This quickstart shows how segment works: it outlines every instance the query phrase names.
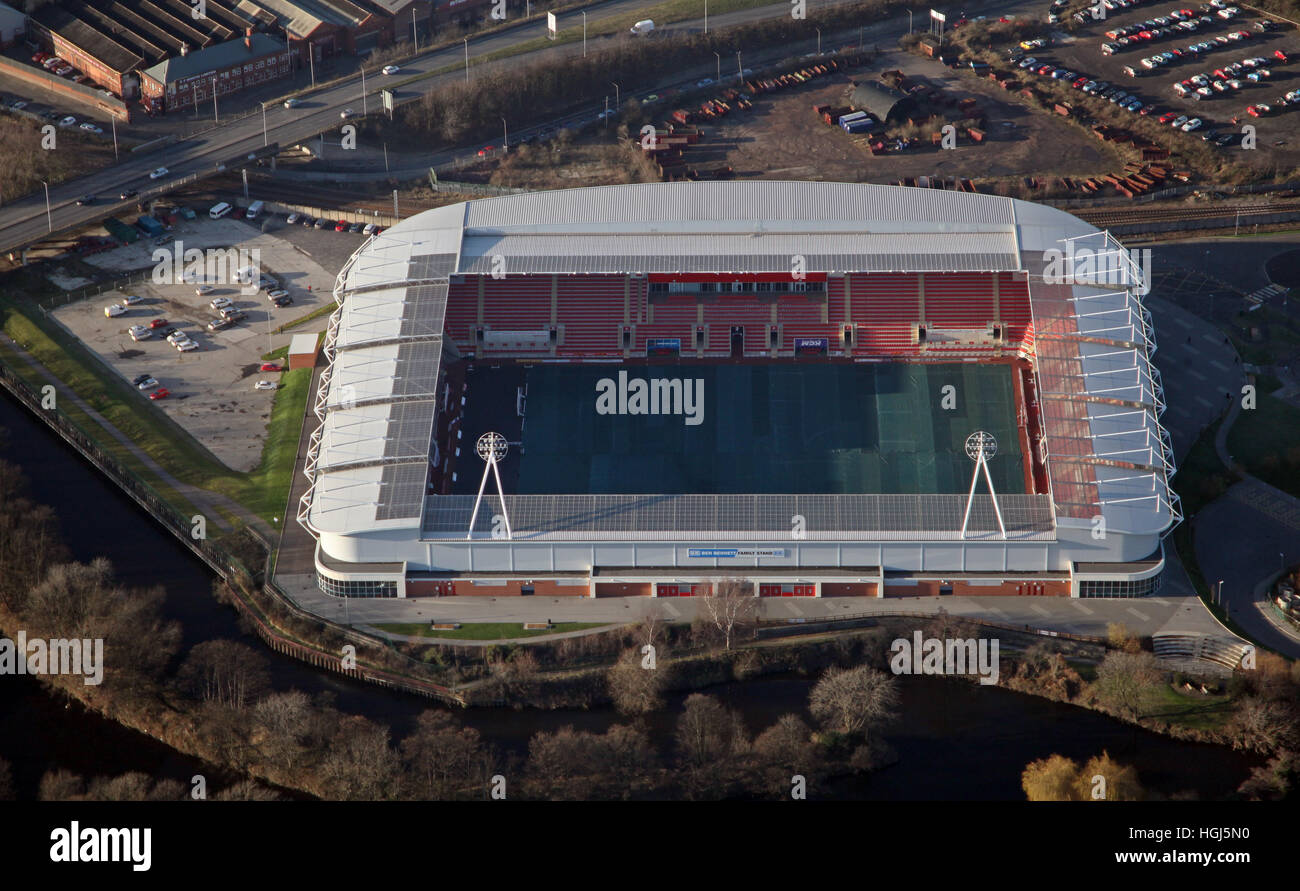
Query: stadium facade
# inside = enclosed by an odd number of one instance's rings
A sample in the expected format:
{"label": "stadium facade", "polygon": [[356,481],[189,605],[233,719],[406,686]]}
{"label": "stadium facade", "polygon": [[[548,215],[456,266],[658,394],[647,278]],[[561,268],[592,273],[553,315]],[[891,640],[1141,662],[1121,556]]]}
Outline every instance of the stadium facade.
{"label": "stadium facade", "polygon": [[[609,186],[477,200],[420,213],[366,242],[338,274],[319,383],[312,406],[321,426],[311,435],[298,519],[317,539],[316,570],[322,591],[342,596],[496,595],[683,596],[726,577],[746,580],[766,596],[1022,595],[1139,597],[1159,588],[1164,537],[1180,520],[1170,442],[1159,421],[1164,407],[1141,263],[1106,233],[1054,208],[1002,197],[864,184],[765,181]],[[1018,455],[994,501],[964,456],[960,484],[899,481],[884,461],[886,485],[788,489],[768,475],[754,490],[674,491],[642,476],[620,489],[505,491],[502,505],[491,482],[477,516],[475,493],[486,474],[470,434],[488,413],[529,431],[528,386],[492,396],[466,369],[592,366],[597,378],[621,381],[670,364],[687,380],[704,366],[1002,366],[1012,393],[1001,455]],[[921,406],[918,424],[966,437],[963,420],[925,420],[932,408]],[[942,415],[947,391],[934,394],[933,412]],[[516,456],[530,444],[526,433],[510,446]]]}

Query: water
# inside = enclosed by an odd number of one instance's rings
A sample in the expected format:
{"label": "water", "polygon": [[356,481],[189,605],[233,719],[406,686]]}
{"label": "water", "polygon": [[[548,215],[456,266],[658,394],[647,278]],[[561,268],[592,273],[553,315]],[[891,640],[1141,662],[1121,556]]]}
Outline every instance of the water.
{"label": "water", "polygon": [[[1057,752],[1082,761],[1106,749],[1119,762],[1136,766],[1143,784],[1166,795],[1190,791],[1207,800],[1227,796],[1261,760],[1217,746],[1185,743],[1135,729],[1097,713],[996,688],[926,677],[901,677],[901,723],[884,734],[901,758],[897,764],[868,777],[837,779],[815,797],[891,800],[981,800],[1022,798],[1018,776],[1028,762]],[[274,689],[334,693],[338,709],[390,725],[398,739],[429,704],[425,701],[321,673],[272,652],[238,629],[235,611],[214,601],[211,571],[45,427],[6,397],[0,399],[1,457],[23,467],[34,499],[54,507],[75,560],[109,557],[124,585],[163,585],[166,591],[165,616],[183,623],[183,651],[206,639],[240,639],[267,656]],[[115,775],[132,769],[185,781],[197,771],[212,777],[215,772],[161,744],[64,701],[30,678],[4,678],[0,685],[0,755],[13,763],[19,795],[31,799],[43,771],[59,766],[84,775]],[[623,719],[610,709],[535,711],[481,709],[462,713],[464,719],[501,751],[524,755],[533,733],[569,725],[598,733]],[[790,711],[812,724],[805,707],[814,678],[770,677],[722,685],[706,690],[741,712],[753,736]],[[645,725],[660,752],[671,751],[673,726],[687,694],[676,694]]]}

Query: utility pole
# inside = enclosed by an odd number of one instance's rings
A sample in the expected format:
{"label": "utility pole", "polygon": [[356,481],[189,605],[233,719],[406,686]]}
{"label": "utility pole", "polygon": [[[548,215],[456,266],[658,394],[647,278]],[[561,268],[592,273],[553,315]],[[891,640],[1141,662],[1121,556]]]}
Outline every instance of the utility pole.
{"label": "utility pole", "polygon": [[467,84],[470,78],[469,71],[468,41],[468,37],[464,37],[464,39],[465,75]]}

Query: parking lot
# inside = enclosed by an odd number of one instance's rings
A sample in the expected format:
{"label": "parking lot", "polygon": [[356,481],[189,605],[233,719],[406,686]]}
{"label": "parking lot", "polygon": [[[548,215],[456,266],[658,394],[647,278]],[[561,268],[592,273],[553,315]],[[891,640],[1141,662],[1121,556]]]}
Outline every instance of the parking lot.
{"label": "parking lot", "polygon": [[[214,222],[201,212],[195,221],[181,221],[163,238],[147,239],[84,259],[89,264],[116,271],[140,270],[156,263],[154,253],[233,248],[257,260],[262,275],[274,280],[274,285],[250,295],[251,288],[234,280],[234,266],[228,267],[226,281],[210,282],[200,295],[198,283],[148,280],[64,306],[53,312],[56,318],[127,381],[149,374],[159,385],[141,391],[141,399],[166,388],[167,396],[153,401],[233,470],[249,471],[258,465],[275,392],[254,387],[258,381],[277,382],[278,373],[260,371],[263,354],[287,344],[292,334],[324,330],[324,317],[277,335],[273,329],[308,314],[331,300],[338,258],[357,248],[362,236],[310,231],[284,225],[284,217],[270,219],[267,233],[246,222],[228,217]],[[209,303],[222,297],[245,316],[223,331],[208,329],[218,314]],[[325,267],[294,241],[330,238],[337,247]],[[170,328],[184,332],[199,348],[181,353],[162,336]],[[104,309],[129,295],[142,298],[121,315],[107,318]],[[273,306],[267,295],[276,286],[288,292],[293,304],[282,308]],[[131,325],[147,326],[160,319],[147,338],[135,342],[127,332]]]}
{"label": "parking lot", "polygon": [[[1183,125],[1199,118],[1194,139],[1214,131],[1235,136],[1221,142],[1222,150],[1235,152],[1231,160],[1259,167],[1300,165],[1300,95],[1293,92],[1300,88],[1300,33],[1292,26],[1220,0],[1203,3],[1180,3],[1169,0],[1149,0],[1124,7],[1116,0],[1104,0],[1112,6],[1100,20],[1087,14],[1071,36],[1055,33],[1052,46],[1026,51],[1029,56],[1095,81],[1104,81],[1137,97],[1147,107],[1146,118],[1171,125],[1181,117]],[[1241,126],[1247,122],[1257,127],[1257,151],[1241,152]],[[1236,72],[1220,70],[1237,63]],[[1182,82],[1184,96],[1173,89]],[[1255,105],[1258,116],[1247,111]]]}

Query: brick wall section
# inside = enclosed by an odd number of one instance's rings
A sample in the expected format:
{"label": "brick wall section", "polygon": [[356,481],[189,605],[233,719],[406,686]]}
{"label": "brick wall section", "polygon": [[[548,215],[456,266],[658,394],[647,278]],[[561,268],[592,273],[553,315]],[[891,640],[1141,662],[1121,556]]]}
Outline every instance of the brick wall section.
{"label": "brick wall section", "polygon": [[[529,582],[520,579],[502,580],[496,584],[473,584],[467,580],[455,580],[454,585],[454,593],[458,596],[520,596],[522,587]],[[547,579],[539,579],[531,582],[534,596],[547,596],[551,597],[564,596],[589,596],[589,588],[579,585],[561,585]]]}
{"label": "brick wall section", "polygon": [[652,596],[652,584],[648,582],[642,583],[623,583],[599,582],[595,584],[596,597],[602,597]]}
{"label": "brick wall section", "polygon": [[822,582],[822,597],[863,596],[876,596],[877,590],[877,584],[868,582],[856,583],[842,583]]}
{"label": "brick wall section", "polygon": [[[1070,596],[1070,583],[1066,580],[1006,581],[997,585],[973,585],[961,580],[953,580],[950,584],[953,596]],[[885,597],[924,596],[939,596],[942,585],[939,580],[922,580],[912,583],[886,584]]]}
{"label": "brick wall section", "polygon": [[100,94],[99,88],[73,83],[65,78],[61,78],[29,64],[0,56],[0,73],[13,77],[43,91],[51,91],[76,101],[92,105],[106,115],[111,115],[121,121],[130,121],[130,111],[125,103],[115,98],[111,99]]}

